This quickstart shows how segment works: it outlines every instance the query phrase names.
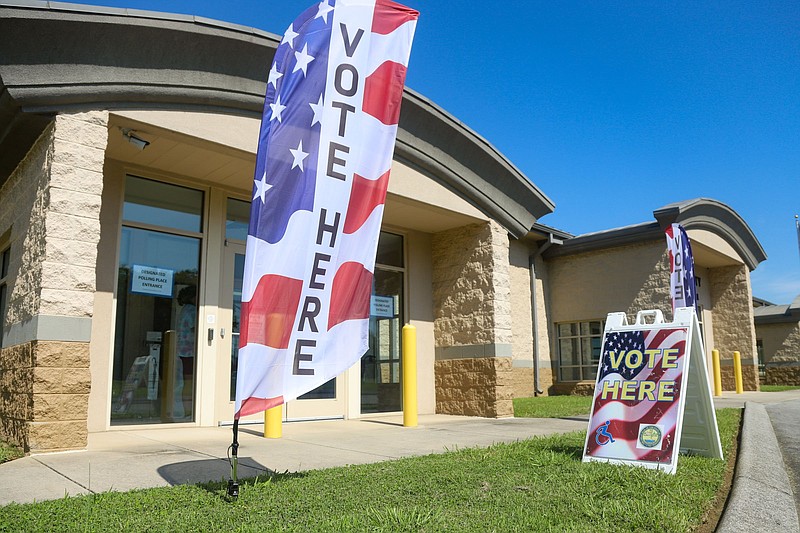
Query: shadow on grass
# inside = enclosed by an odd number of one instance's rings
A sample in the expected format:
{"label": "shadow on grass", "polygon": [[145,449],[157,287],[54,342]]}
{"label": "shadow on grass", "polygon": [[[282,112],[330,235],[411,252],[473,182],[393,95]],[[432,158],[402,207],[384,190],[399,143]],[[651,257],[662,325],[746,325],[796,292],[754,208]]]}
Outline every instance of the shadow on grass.
{"label": "shadow on grass", "polygon": [[573,446],[557,444],[554,444],[548,447],[548,449],[557,454],[561,454],[577,461],[581,461],[583,456],[583,446]]}
{"label": "shadow on grass", "polygon": [[[211,480],[226,479],[230,477],[230,463],[225,459],[206,459],[174,463],[161,466],[157,469],[158,474],[171,485],[192,484],[206,483]],[[239,476],[246,477],[269,476],[275,473],[250,457],[239,457]]]}
{"label": "shadow on grass", "polygon": [[[238,480],[240,492],[248,487],[252,488],[265,483],[273,484],[306,477],[308,473],[302,472],[276,472],[267,469],[263,474]],[[222,499],[231,501],[227,494],[228,483],[227,479],[222,481],[210,481],[203,483],[198,483],[197,486],[212,494],[220,496]],[[231,475],[229,471],[228,477]]]}

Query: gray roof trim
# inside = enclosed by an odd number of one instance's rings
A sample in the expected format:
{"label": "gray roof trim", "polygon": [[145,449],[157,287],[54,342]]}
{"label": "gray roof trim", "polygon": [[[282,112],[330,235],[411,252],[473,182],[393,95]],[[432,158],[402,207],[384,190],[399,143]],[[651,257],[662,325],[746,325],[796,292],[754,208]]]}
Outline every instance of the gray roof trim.
{"label": "gray roof trim", "polygon": [[567,240],[560,246],[550,248],[543,254],[546,259],[557,257],[577,254],[660,239],[664,239],[664,234],[657,222],[651,222],[580,235]]}
{"label": "gray roof trim", "polygon": [[800,295],[795,298],[791,304],[787,305],[770,305],[754,308],[753,312],[754,316],[754,323],[757,325],[783,323],[793,323],[800,322]]}
{"label": "gray roof trim", "polygon": [[654,215],[663,229],[676,222],[681,224],[685,229],[703,229],[716,234],[726,240],[737,252],[751,271],[767,258],[766,254],[757,238],[745,221],[731,208],[725,204],[716,200],[707,198],[697,198],[667,205],[654,211]]}
{"label": "gray roof trim", "polygon": [[[224,113],[261,117],[267,71],[281,38],[261,30],[192,16],[31,0],[0,1],[0,155],[0,186],[57,112],[97,109],[174,109]],[[524,236],[538,218],[553,211],[554,203],[486,140],[418,93],[405,89],[395,154],[398,158],[410,162],[502,224],[515,237]],[[40,46],[41,42],[59,43],[55,46]]]}
{"label": "gray roof trim", "polygon": [[698,198],[668,205],[653,211],[656,222],[648,222],[599,232],[584,234],[568,240],[561,246],[550,249],[544,254],[546,258],[580,253],[664,238],[664,230],[672,223],[680,223],[686,230],[697,229],[707,230],[719,236],[731,245],[751,271],[761,262],[766,259],[766,254],[751,229],[733,209],[719,201],[705,198]]}

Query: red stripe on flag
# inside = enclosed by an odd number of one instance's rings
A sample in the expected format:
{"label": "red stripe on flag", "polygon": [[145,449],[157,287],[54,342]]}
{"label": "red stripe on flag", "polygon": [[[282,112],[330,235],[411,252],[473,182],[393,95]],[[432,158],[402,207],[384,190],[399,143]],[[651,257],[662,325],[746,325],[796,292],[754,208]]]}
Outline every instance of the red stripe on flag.
{"label": "red stripe on flag", "polygon": [[328,325],[328,331],[336,325],[348,320],[369,318],[370,309],[370,297],[372,286],[373,274],[364,268],[362,264],[355,262],[346,262],[340,266],[335,275],[332,286]]}
{"label": "red stripe on flag", "polygon": [[358,230],[364,223],[377,206],[384,205],[390,170],[387,170],[381,177],[376,180],[367,179],[357,174],[354,174],[348,208],[343,232],[346,234],[351,234]]}
{"label": "red stripe on flag", "polygon": [[372,32],[385,35],[391,33],[403,24],[409,21],[417,20],[420,12],[389,0],[376,0],[373,18]]}
{"label": "red stripe on flag", "polygon": [[242,302],[240,340],[240,348],[252,343],[280,349],[288,347],[295,316],[298,308],[302,290],[302,280],[295,279],[277,275],[265,275],[260,278],[254,294],[249,302]]}
{"label": "red stripe on flag", "polygon": [[399,119],[400,107],[407,68],[402,64],[390,61],[385,61],[365,80],[364,98],[362,107],[363,111],[377,119],[385,125],[396,125]]}
{"label": "red stripe on flag", "polygon": [[283,404],[284,400],[283,396],[279,396],[272,398],[266,398],[250,397],[243,400],[240,410],[234,416],[235,419],[252,414],[258,413],[277,406]]}

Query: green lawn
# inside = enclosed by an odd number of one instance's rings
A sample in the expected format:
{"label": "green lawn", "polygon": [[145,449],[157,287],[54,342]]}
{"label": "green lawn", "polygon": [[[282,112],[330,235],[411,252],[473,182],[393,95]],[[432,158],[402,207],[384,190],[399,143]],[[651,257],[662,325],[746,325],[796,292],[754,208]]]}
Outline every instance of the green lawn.
{"label": "green lawn", "polygon": [[24,456],[24,454],[22,450],[14,446],[5,443],[0,440],[0,464]]}
{"label": "green lawn", "polygon": [[759,389],[763,392],[779,392],[789,390],[793,390],[800,389],[800,386],[784,385],[761,385]]}
{"label": "green lawn", "polygon": [[524,398],[517,398],[513,400],[514,408],[514,414],[517,417],[532,418],[546,418],[569,417],[582,415],[588,417],[591,409],[592,401],[592,396],[571,396],[563,395],[561,396],[548,396]]}
{"label": "green lawn", "polygon": [[[451,531],[455,532],[516,531],[588,532],[601,531],[693,531],[701,524],[704,514],[715,505],[716,494],[723,494],[726,461],[682,456],[675,476],[650,470],[597,463],[581,464],[585,431],[568,434],[400,460],[293,474],[289,473],[244,482],[238,502],[227,501],[224,483],[196,486],[183,486],[74,497],[41,503],[0,507],[0,531]],[[726,457],[734,445],[739,427],[740,409],[724,409],[717,412]]]}

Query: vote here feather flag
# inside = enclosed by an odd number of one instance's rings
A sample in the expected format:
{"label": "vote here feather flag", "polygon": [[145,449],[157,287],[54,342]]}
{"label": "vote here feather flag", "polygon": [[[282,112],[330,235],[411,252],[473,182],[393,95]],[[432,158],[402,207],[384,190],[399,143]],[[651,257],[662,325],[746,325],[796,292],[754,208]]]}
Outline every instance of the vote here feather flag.
{"label": "vote here feather flag", "polygon": [[670,291],[673,308],[673,313],[679,307],[691,307],[696,309],[697,303],[697,296],[694,271],[694,265],[692,251],[688,235],[682,226],[678,224],[672,224],[665,230],[670,261]]}
{"label": "vote here feather flag", "polygon": [[250,222],[246,248],[236,392],[235,418],[256,413],[293,399],[321,385],[356,363],[368,348],[369,305],[376,252],[407,67],[418,12],[388,0],[324,0],[301,14],[289,27],[278,47],[269,73],[256,162]]}

